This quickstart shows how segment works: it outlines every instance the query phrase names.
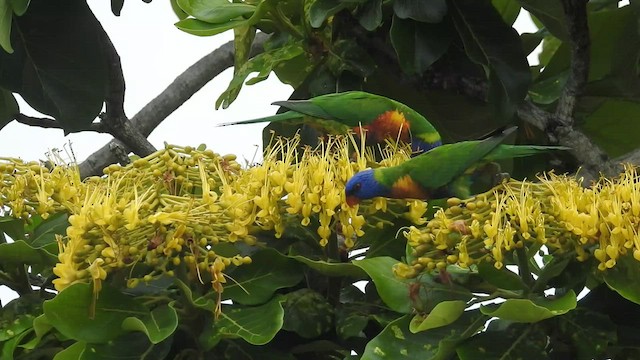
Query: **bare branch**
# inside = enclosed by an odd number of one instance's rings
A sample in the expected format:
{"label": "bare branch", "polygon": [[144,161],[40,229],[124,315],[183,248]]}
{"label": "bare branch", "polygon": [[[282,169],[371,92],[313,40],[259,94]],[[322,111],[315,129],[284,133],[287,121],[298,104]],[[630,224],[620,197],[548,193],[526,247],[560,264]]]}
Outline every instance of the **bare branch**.
{"label": "bare branch", "polygon": [[555,113],[557,121],[562,125],[569,126],[573,124],[573,115],[578,97],[587,82],[588,78],[590,58],[590,44],[589,31],[587,19],[587,4],[588,0],[562,0],[566,23],[567,24],[572,55],[571,60],[570,74],[565,87],[558,103]]}
{"label": "bare branch", "polygon": [[[131,120],[132,125],[146,137],[165,119],[205,85],[214,78],[228,68],[234,66],[234,51],[233,42],[228,42],[204,57],[187,69],[180,75],[163,91],[154,99],[137,113]],[[117,161],[116,157],[111,152],[111,144],[115,142],[122,143],[115,139],[91,155],[79,165],[80,171],[82,177],[102,174],[102,169],[106,166]],[[268,36],[260,32],[255,37],[250,56],[255,56],[263,51],[263,45]]]}

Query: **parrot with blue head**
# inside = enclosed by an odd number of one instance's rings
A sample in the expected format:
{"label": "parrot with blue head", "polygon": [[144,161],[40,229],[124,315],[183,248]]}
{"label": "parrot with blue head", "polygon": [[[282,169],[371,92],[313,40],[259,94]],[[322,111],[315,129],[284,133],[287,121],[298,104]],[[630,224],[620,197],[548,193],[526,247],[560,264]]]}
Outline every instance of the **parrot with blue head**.
{"label": "parrot with blue head", "polygon": [[512,127],[499,134],[483,140],[461,142],[439,146],[396,166],[384,168],[368,169],[357,173],[346,182],[345,189],[346,201],[348,205],[352,206],[363,200],[378,197],[427,200],[453,196],[464,198],[471,196],[470,186],[460,186],[473,180],[470,175],[485,165],[499,160],[530,156],[545,152],[557,150],[567,150],[568,148],[560,146],[508,145],[503,143],[506,137],[515,131],[517,127]]}

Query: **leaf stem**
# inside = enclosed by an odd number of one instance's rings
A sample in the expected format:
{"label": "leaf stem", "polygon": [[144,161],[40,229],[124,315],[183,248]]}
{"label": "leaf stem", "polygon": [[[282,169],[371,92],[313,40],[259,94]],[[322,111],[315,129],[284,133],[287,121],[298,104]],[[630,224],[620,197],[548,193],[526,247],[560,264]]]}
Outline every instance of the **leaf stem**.
{"label": "leaf stem", "polygon": [[[339,297],[341,288],[342,278],[340,277],[331,277],[328,279],[327,292],[327,298],[328,302],[334,306],[338,305],[339,301]],[[341,262],[339,251],[337,233],[333,231],[329,239],[327,246],[327,253],[328,261],[333,262]]]}
{"label": "leaf stem", "polygon": [[287,28],[292,35],[299,39],[304,39],[305,37],[303,33],[297,28],[292,24],[285,14],[283,14],[281,9],[277,4],[272,7],[272,13],[280,22],[282,24]]}
{"label": "leaf stem", "polygon": [[531,273],[529,266],[529,257],[527,256],[527,252],[525,247],[516,248],[516,252],[518,264],[518,271],[520,276],[527,288],[524,292],[529,292],[535,283],[535,281]]}
{"label": "leaf stem", "polygon": [[467,307],[478,304],[495,299],[501,298],[504,299],[520,299],[524,297],[518,292],[511,291],[500,289],[487,296],[479,296],[472,300],[467,304]]}

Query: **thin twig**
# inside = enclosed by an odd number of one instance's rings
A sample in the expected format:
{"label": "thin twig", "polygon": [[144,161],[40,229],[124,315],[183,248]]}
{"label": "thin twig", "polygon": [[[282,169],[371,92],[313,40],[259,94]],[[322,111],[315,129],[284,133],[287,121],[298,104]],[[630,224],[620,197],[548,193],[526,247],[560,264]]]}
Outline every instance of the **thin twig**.
{"label": "thin twig", "polygon": [[[63,129],[57,120],[50,118],[45,118],[33,117],[20,113],[15,115],[14,119],[20,123],[31,126],[35,126],[43,128],[58,129]],[[104,128],[98,123],[92,123],[87,130],[98,132],[106,132]]]}

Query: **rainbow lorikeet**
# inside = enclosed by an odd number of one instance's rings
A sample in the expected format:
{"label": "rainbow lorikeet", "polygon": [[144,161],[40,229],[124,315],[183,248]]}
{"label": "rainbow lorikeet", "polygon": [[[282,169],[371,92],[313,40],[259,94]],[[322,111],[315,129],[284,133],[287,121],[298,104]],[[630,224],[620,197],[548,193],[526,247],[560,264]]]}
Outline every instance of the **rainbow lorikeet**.
{"label": "rainbow lorikeet", "polygon": [[469,186],[476,169],[482,169],[483,165],[497,160],[529,156],[552,150],[565,150],[569,148],[558,146],[513,145],[502,144],[505,138],[515,131],[516,127],[512,127],[499,134],[483,140],[459,142],[440,146],[413,158],[397,166],[385,168],[369,169],[359,172],[349,179],[345,187],[346,201],[351,207],[362,200],[377,197],[420,199],[430,199],[451,196],[466,198],[472,195]]}
{"label": "rainbow lorikeet", "polygon": [[423,152],[442,145],[440,135],[430,122],[423,116],[409,107],[399,102],[382,96],[360,91],[350,91],[319,96],[306,100],[279,101],[272,103],[290,110],[277,115],[249,120],[221,124],[221,126],[292,120],[299,120],[303,123],[309,123],[327,132],[336,134],[343,133],[353,130],[356,134],[360,134],[360,126],[367,131],[367,140],[376,143],[381,143],[388,139],[393,140],[397,139],[411,144],[413,153]]}

